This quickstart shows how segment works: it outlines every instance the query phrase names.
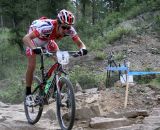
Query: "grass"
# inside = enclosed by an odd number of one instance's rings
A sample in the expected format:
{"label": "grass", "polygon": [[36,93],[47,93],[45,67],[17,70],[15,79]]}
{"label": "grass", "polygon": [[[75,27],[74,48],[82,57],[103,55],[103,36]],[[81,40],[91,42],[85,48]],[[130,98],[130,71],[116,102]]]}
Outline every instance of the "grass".
{"label": "grass", "polygon": [[[82,40],[86,44],[89,51],[93,51],[95,55],[95,60],[103,60],[106,58],[106,54],[102,50],[109,44],[113,44],[117,40],[121,39],[122,35],[129,35],[134,32],[135,28],[129,28],[121,26],[118,24],[126,20],[131,19],[142,13],[152,10],[159,6],[154,2],[150,4],[149,3],[150,7],[144,4],[134,6],[127,11],[119,12],[113,12],[109,14],[99,23],[95,25],[88,24],[80,22],[80,25],[76,27],[79,29],[80,34],[79,34]],[[11,45],[7,42],[10,36],[9,29],[5,28],[0,30],[0,43],[1,41],[0,48],[0,63],[1,67],[0,72],[0,84],[4,80],[3,85],[6,87],[1,88],[0,94],[0,98],[3,102],[7,102],[16,103],[23,101],[24,87],[21,83],[21,77],[24,77],[26,69],[26,63],[27,63],[25,55],[21,55],[16,45]],[[69,74],[70,74],[70,78],[74,85],[77,81],[84,88],[88,88],[97,87],[101,82],[105,81],[106,72],[96,72],[87,68],[83,66],[74,66]],[[59,43],[60,49],[70,50],[74,50],[78,49],[76,45],[73,44],[72,40],[69,40],[69,38],[66,38]],[[153,79],[151,82],[146,79],[146,77],[142,77],[142,83],[149,83],[157,87],[160,86],[159,78]],[[156,28],[160,33],[159,24],[160,18],[159,16],[155,18],[157,24]],[[116,58],[116,59],[121,61],[123,54],[119,53]],[[46,66],[50,65],[52,61],[50,60],[46,60],[45,63]],[[39,69],[40,65],[37,59],[37,68]]]}
{"label": "grass", "polygon": [[155,87],[156,88],[160,89],[160,76],[152,80],[149,84]]}
{"label": "grass", "polygon": [[112,30],[108,32],[107,33],[105,37],[106,37],[107,41],[108,44],[112,44],[114,41],[118,40],[124,35],[130,34],[131,31],[132,33],[132,29],[130,29],[122,27],[118,27],[116,28],[115,28]]}
{"label": "grass", "polygon": [[95,60],[105,60],[106,57],[106,53],[102,51],[97,51],[95,54]]}
{"label": "grass", "polygon": [[81,85],[83,89],[89,88],[98,87],[99,83],[101,83],[103,80],[105,83],[105,73],[97,73],[93,71],[89,70],[89,68],[84,67],[80,66],[76,65],[78,66],[74,66],[74,67],[70,73],[69,72],[70,78],[71,80],[74,85],[75,85],[77,81],[80,85]]}
{"label": "grass", "polygon": [[19,103],[23,101],[24,92],[24,88],[21,84],[21,80],[20,79],[14,80],[16,79],[10,79],[10,82],[6,84],[8,84],[8,86],[6,86],[6,89],[2,91],[1,89],[0,94],[0,99],[2,102],[9,103]]}
{"label": "grass", "polygon": [[23,97],[24,87],[23,85],[22,87],[21,80],[23,76],[24,78],[26,65],[25,66],[26,61],[26,57],[23,55],[22,55],[20,51],[16,45],[12,45],[8,43],[8,40],[10,36],[9,29],[5,28],[4,29],[0,29],[0,34],[1,32],[0,39],[0,43],[1,41],[0,48],[0,52],[1,50],[0,57],[0,67],[1,65],[0,74],[0,86],[2,87],[0,93],[0,100],[4,102],[17,103],[21,101],[22,101]]}

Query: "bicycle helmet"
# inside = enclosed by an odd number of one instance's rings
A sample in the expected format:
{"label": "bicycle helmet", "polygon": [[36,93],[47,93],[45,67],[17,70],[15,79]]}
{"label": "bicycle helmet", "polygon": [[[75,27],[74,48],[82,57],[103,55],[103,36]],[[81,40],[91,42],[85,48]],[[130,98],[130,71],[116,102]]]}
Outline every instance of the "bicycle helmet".
{"label": "bicycle helmet", "polygon": [[60,11],[57,16],[59,23],[62,24],[73,25],[75,22],[75,18],[73,14],[71,12],[64,9]]}

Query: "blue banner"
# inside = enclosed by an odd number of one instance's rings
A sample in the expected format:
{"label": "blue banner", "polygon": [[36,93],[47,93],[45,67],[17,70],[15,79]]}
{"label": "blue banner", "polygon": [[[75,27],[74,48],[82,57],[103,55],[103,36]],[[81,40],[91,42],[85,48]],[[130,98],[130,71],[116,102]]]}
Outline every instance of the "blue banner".
{"label": "blue banner", "polygon": [[[138,71],[132,71],[127,73],[129,74],[127,75],[143,75],[156,74],[160,74],[160,72],[152,72]],[[129,71],[129,68],[124,66],[119,66],[121,67],[106,67],[107,70],[116,71]]]}
{"label": "blue banner", "polygon": [[128,70],[128,67],[122,66],[120,67],[106,67],[107,70],[116,71],[123,71]]}
{"label": "blue banner", "polygon": [[140,72],[136,71],[138,72],[134,71],[136,72],[130,72],[127,74],[132,75],[145,75],[156,74],[160,74],[160,72]]}
{"label": "blue banner", "polygon": [[156,74],[160,74],[160,72],[145,72],[141,71],[143,72],[139,71],[133,71],[129,72],[129,68],[124,66],[116,67],[108,67],[110,66],[106,67],[107,70],[114,71],[128,71],[128,75],[147,75]]}

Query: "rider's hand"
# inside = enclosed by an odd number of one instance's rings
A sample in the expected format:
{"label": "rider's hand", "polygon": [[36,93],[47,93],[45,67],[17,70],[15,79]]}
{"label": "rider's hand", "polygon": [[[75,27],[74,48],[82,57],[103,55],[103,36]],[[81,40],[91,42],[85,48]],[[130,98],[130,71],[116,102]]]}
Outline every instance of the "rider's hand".
{"label": "rider's hand", "polygon": [[37,47],[31,50],[36,54],[41,54],[42,52],[42,48],[41,47]]}
{"label": "rider's hand", "polygon": [[80,51],[78,53],[80,56],[87,55],[88,51],[85,49],[80,49]]}

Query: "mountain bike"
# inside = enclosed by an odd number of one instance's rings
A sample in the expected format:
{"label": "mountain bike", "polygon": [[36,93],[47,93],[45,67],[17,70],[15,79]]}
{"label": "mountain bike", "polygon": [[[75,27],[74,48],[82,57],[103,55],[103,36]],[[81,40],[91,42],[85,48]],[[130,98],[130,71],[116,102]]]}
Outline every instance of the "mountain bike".
{"label": "mountain bike", "polygon": [[[24,100],[24,104],[25,114],[29,124],[33,124],[37,123],[40,119],[42,114],[44,105],[47,105],[51,103],[55,98],[56,104],[56,112],[59,124],[62,130],[71,130],[74,124],[75,114],[75,107],[76,109],[75,102],[75,98],[74,93],[73,86],[66,73],[63,66],[69,63],[69,58],[70,56],[75,57],[79,56],[78,52],[70,51],[62,51],[52,52],[44,51],[44,49],[41,55],[40,53],[41,61],[41,66],[40,68],[42,77],[41,80],[37,77],[35,75],[33,79],[32,90],[32,95],[34,100],[34,104],[30,106],[29,107],[26,103],[26,99]],[[44,58],[45,54],[47,56],[56,56],[57,58],[57,62],[51,66],[49,70],[45,73],[44,66]]]}
{"label": "mountain bike", "polygon": [[[114,52],[112,51],[110,51],[108,56],[107,59],[107,70],[106,83],[106,87],[111,87],[109,86],[113,85],[113,82],[120,79],[120,77],[124,78],[123,75],[123,74],[127,72],[120,70],[117,71],[117,72],[114,70],[108,69],[111,68],[116,68],[121,67],[121,64],[117,64],[114,58]],[[126,67],[126,62],[124,59],[124,62],[122,66]],[[126,80],[124,79],[123,79],[124,81]]]}

